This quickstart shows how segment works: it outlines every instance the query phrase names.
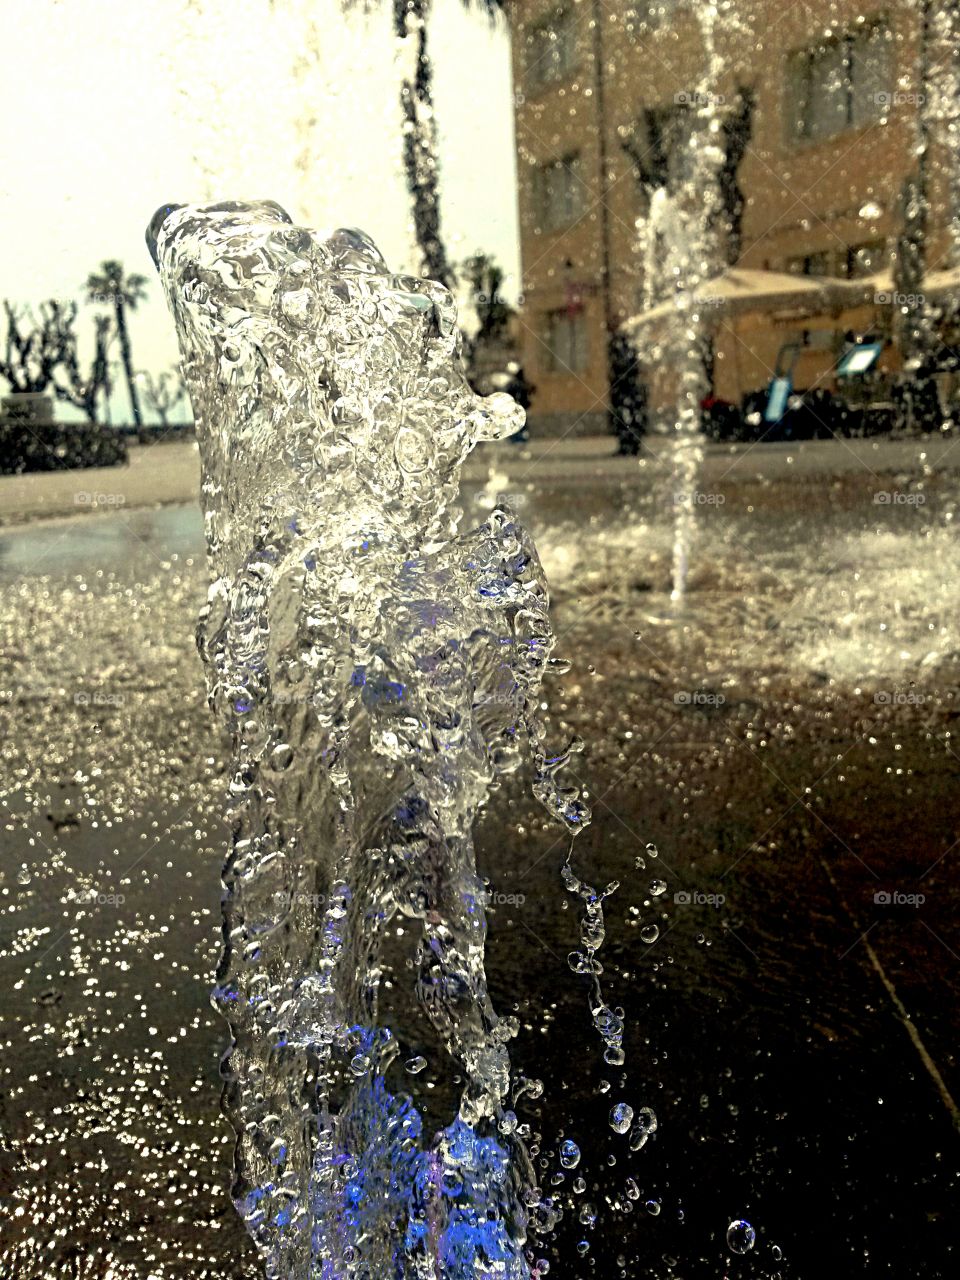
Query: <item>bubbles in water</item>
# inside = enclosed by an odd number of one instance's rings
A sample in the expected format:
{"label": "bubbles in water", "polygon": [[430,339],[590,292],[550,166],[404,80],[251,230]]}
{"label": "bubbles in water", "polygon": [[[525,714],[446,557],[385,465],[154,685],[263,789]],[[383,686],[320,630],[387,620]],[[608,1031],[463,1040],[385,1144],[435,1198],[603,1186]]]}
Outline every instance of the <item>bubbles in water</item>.
{"label": "bubbles in water", "polygon": [[727,1230],[726,1237],[727,1245],[731,1252],[742,1255],[751,1251],[755,1245],[756,1233],[750,1223],[744,1220],[739,1219],[731,1222]]}

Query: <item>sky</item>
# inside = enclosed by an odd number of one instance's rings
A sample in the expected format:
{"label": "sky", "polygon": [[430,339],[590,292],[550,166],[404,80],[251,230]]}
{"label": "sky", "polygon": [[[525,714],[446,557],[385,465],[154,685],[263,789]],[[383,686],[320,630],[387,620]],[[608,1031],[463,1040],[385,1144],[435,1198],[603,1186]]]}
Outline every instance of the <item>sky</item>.
{"label": "sky", "polygon": [[[48,297],[81,299],[85,277],[109,256],[150,277],[149,300],[130,320],[135,365],[156,371],[176,363],[176,342],[142,233],[160,203],[233,198],[276,198],[296,221],[320,228],[357,225],[372,235],[395,270],[413,269],[416,263],[401,164],[398,93],[401,73],[389,25],[389,2],[345,18],[336,0],[96,0],[3,0],[4,40],[0,46],[0,108],[4,122],[4,162],[0,169],[0,297],[34,304]],[[442,219],[449,253],[458,260],[479,249],[493,254],[508,272],[507,296],[519,291],[515,164],[508,36],[454,0],[436,0],[430,35],[434,57],[436,110],[441,134]],[[128,417],[126,397],[118,387],[111,410],[115,421]],[[86,307],[77,322],[82,334],[93,333],[93,309]]]}

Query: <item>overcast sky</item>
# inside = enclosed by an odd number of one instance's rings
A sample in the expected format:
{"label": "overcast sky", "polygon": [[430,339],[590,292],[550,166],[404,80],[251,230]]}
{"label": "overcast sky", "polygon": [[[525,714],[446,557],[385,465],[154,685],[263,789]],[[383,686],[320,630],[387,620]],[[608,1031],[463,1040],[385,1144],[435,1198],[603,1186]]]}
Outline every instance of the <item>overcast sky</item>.
{"label": "overcast sky", "polygon": [[[410,269],[415,263],[400,161],[398,88],[400,76],[389,26],[389,0],[371,16],[345,19],[333,0],[214,0],[3,0],[4,39],[0,48],[0,93],[5,145],[0,180],[0,240],[3,272],[0,296],[23,302],[76,296],[88,272],[108,256],[153,277],[142,231],[156,207],[167,201],[264,197],[279,200],[295,219],[317,227],[360,226],[374,237],[393,268]],[[443,180],[443,228],[451,255],[458,260],[479,248],[494,253],[509,273],[508,292],[515,294],[518,265],[513,124],[507,36],[454,0],[437,0],[431,29]],[[135,364],[157,370],[176,360],[176,347],[158,285],[151,280],[150,301],[131,321]],[[126,398],[116,393],[113,412],[125,416]],[[89,308],[80,322],[92,329]]]}

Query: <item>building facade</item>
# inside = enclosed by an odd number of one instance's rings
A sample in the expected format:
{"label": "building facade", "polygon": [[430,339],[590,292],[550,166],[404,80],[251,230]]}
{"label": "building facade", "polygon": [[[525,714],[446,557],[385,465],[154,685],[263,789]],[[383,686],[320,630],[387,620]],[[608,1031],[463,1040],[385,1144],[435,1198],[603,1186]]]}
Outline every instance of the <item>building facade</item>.
{"label": "building facade", "polygon": [[[715,98],[726,158],[719,184],[723,211],[722,253],[727,264],[765,271],[852,278],[896,270],[897,249],[905,227],[905,183],[920,172],[929,213],[925,233],[927,270],[956,265],[956,134],[956,117],[931,109],[931,85],[954,85],[958,47],[936,20],[937,0],[812,0],[759,0],[722,6],[716,29],[717,73],[710,79],[697,0],[659,0],[638,4],[591,0],[515,0],[508,5],[513,36],[522,275],[521,327],[524,370],[536,388],[530,417],[535,430],[548,434],[605,430],[610,402],[609,334],[650,302],[642,241],[655,191],[669,182],[695,108],[706,91]],[[851,327],[887,326],[894,339],[889,360],[896,361],[896,307],[885,318],[871,307],[802,324],[784,308],[742,332],[721,325],[713,349],[714,394],[739,406],[746,394],[767,385],[784,343],[797,343],[796,385],[829,384],[837,353]]]}

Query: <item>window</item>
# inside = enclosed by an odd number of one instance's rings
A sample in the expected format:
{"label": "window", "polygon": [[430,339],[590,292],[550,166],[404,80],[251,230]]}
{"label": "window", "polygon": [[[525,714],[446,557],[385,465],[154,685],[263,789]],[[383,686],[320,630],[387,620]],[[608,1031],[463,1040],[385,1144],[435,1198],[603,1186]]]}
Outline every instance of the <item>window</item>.
{"label": "window", "polygon": [[573,71],[577,64],[577,47],[575,14],[571,9],[559,10],[547,20],[537,25],[530,34],[527,51],[526,74],[529,87],[535,90],[563,80]]}
{"label": "window", "polygon": [[847,251],[846,260],[846,274],[849,279],[861,278],[882,272],[888,265],[889,259],[885,242],[872,242],[850,247]]}
{"label": "window", "polygon": [[546,348],[544,366],[547,371],[559,373],[579,373],[584,371],[588,364],[588,335],[584,310],[577,308],[568,308],[547,313],[543,333]]}
{"label": "window", "polygon": [[788,131],[794,138],[814,141],[832,137],[849,128],[863,126],[884,118],[892,98],[891,44],[888,30],[879,23],[866,29],[794,55],[789,68],[787,80],[787,113]]}
{"label": "window", "polygon": [[538,226],[545,231],[553,231],[565,227],[578,218],[583,210],[583,183],[580,177],[580,163],[578,155],[572,155],[538,166],[534,172],[534,207]]}

